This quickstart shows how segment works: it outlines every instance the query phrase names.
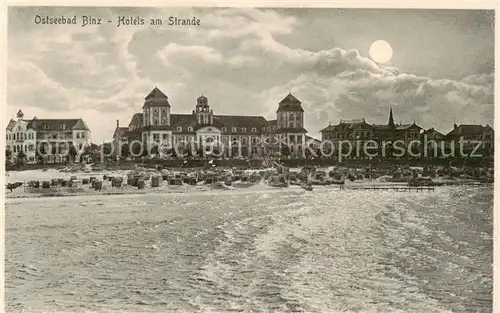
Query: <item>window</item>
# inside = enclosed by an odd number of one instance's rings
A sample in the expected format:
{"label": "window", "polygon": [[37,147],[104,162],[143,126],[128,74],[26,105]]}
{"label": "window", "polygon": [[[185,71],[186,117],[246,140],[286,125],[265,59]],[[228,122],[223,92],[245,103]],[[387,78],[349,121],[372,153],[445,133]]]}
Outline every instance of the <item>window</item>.
{"label": "window", "polygon": [[163,140],[167,140],[168,139],[168,135],[167,134],[163,134]]}
{"label": "window", "polygon": [[9,135],[7,133],[6,138],[6,140],[9,140]]}
{"label": "window", "polygon": [[247,130],[244,126],[242,129],[242,132],[247,132]]}
{"label": "window", "polygon": [[178,132],[181,132],[182,131],[182,127],[180,126],[178,126],[177,129]]}
{"label": "window", "polygon": [[256,132],[257,130],[254,126],[252,129],[252,132]]}
{"label": "window", "polygon": [[34,145],[30,145],[29,147],[29,151],[34,151]]}
{"label": "window", "polygon": [[194,131],[193,130],[193,129],[190,125],[188,128],[189,133],[190,132]]}
{"label": "window", "polygon": [[76,134],[76,138],[79,139],[80,139],[80,134],[78,131]]}
{"label": "window", "polygon": [[226,127],[222,127],[221,130],[222,132],[226,132],[227,131]]}
{"label": "window", "polygon": [[153,140],[155,141],[159,141],[160,136],[158,135],[160,134],[153,134]]}
{"label": "window", "polygon": [[82,139],[85,138],[85,133],[83,132],[82,131],[81,136]]}
{"label": "window", "polygon": [[17,152],[16,146],[14,144],[13,148],[13,152]]}
{"label": "window", "polygon": [[49,125],[47,124],[45,124],[44,127],[45,130],[48,130],[49,129]]}
{"label": "window", "polygon": [[62,124],[61,127],[61,128],[64,132],[65,128],[65,124]]}

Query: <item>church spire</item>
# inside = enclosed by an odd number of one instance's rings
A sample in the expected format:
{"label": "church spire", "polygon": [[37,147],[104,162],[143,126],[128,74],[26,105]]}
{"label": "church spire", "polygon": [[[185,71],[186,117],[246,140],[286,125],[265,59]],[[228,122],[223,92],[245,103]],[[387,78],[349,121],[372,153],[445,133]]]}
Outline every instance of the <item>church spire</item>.
{"label": "church spire", "polygon": [[393,127],[395,126],[394,121],[392,107],[391,105],[390,110],[389,119],[388,126]]}

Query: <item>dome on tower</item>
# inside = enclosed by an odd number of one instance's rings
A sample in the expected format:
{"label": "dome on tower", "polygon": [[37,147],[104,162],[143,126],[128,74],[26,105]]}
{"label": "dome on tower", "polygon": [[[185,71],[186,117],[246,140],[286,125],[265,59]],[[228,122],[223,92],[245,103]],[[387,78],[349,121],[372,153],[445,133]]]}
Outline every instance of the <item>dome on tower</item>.
{"label": "dome on tower", "polygon": [[208,105],[208,101],[207,97],[202,94],[202,95],[197,98],[197,106],[206,106]]}

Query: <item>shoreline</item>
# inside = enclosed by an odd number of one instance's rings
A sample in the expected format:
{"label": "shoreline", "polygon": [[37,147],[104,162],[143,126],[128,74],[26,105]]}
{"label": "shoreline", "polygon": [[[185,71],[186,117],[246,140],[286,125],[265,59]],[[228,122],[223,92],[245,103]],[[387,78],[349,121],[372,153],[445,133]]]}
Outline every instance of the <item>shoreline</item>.
{"label": "shoreline", "polygon": [[[161,190],[151,190],[131,192],[128,190],[123,190],[119,192],[86,193],[75,193],[52,196],[36,194],[28,195],[22,195],[10,197],[6,197],[6,204],[17,200],[24,201],[33,201],[37,199],[44,198],[44,200],[67,198],[101,198],[106,199],[118,197],[131,198],[142,195],[151,196],[161,195],[176,196],[201,196],[205,195],[210,196],[221,195],[225,195],[265,193],[274,193],[287,192],[296,193],[298,192],[303,193],[307,192],[299,186],[292,186],[294,187],[282,188],[271,187],[267,188],[244,188],[222,189],[189,190],[173,190],[169,191]],[[328,188],[322,188],[317,191],[328,191]]]}
{"label": "shoreline", "polygon": [[[72,198],[88,198],[95,197],[99,198],[122,197],[150,196],[161,195],[177,196],[222,195],[262,193],[299,192],[303,193],[307,192],[300,186],[294,185],[284,188],[267,186],[267,184],[257,184],[250,187],[240,187],[216,188],[205,184],[203,189],[199,188],[189,188],[194,186],[182,185],[188,188],[165,189],[166,188],[140,190],[138,189],[125,189],[109,191],[95,191],[91,189],[87,192],[71,192],[67,193],[59,191],[55,191],[52,193],[26,193],[14,195],[5,194],[6,203],[11,201],[20,200],[49,199]],[[335,185],[313,185],[314,192],[328,192],[346,190],[354,190],[349,187],[372,186],[396,186],[407,185],[400,183],[393,183],[381,182],[366,181],[362,182],[352,182],[344,185],[343,190]],[[442,186],[435,186],[435,188],[464,187],[489,187],[495,184],[466,181],[452,181]],[[164,185],[168,188],[170,185]]]}

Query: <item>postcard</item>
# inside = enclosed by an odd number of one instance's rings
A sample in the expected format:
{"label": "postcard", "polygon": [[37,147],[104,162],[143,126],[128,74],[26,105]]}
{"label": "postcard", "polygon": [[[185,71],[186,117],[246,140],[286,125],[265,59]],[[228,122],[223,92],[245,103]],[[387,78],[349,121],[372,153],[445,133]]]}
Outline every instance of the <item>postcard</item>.
{"label": "postcard", "polygon": [[290,6],[124,6],[84,5],[80,6],[9,5],[7,11],[5,134],[5,312],[425,312],[493,312],[493,217],[495,133],[495,8],[386,8]]}

